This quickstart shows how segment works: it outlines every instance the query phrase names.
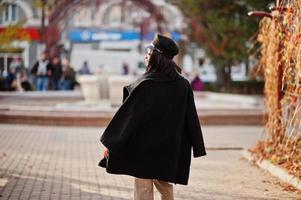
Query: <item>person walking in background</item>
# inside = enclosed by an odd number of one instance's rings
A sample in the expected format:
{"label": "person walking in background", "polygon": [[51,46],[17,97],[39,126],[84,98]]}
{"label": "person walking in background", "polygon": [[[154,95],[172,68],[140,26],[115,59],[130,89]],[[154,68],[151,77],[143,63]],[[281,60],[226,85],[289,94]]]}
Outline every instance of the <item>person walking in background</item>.
{"label": "person walking in background", "polygon": [[90,71],[90,69],[87,61],[84,61],[83,65],[82,66],[78,72],[80,75],[88,75],[92,74]]}
{"label": "person walking in background", "polygon": [[193,78],[191,82],[191,86],[194,92],[195,91],[203,91],[204,89],[204,84],[200,77],[198,73],[195,73]]}
{"label": "person walking in background", "polygon": [[48,90],[49,78],[51,76],[52,72],[51,66],[47,58],[45,53],[40,54],[40,58],[34,65],[31,70],[31,74],[34,76],[35,80],[35,86],[37,91],[44,91]]}
{"label": "person walking in background", "polygon": [[129,73],[129,65],[125,62],[123,62],[122,67],[122,75],[128,75]]}
{"label": "person walking in background", "polygon": [[192,76],[191,80],[191,84],[193,91],[203,91],[204,89],[204,83],[201,79],[199,69],[204,63],[205,60],[201,58],[200,60],[199,58],[199,66],[196,67],[192,72],[191,76]]}
{"label": "person walking in background", "polygon": [[68,59],[64,58],[63,62],[63,66],[62,75],[60,82],[60,90],[73,90],[75,85],[75,72],[71,66],[70,67],[70,63]]}
{"label": "person walking in background", "polygon": [[52,89],[55,90],[59,90],[60,82],[62,75],[62,65],[60,61],[59,57],[55,57],[52,59],[51,66],[52,70],[51,81]]}
{"label": "person walking in background", "polygon": [[135,177],[134,200],[153,200],[153,184],[161,194],[162,200],[173,200],[173,183],[187,185],[188,183],[191,159],[191,148],[193,148],[193,153],[194,157],[198,157],[206,155],[202,133],[194,101],[193,91],[188,80],[180,74],[181,70],[172,60],[174,56],[178,54],[179,50],[175,42],[171,39],[161,35],[157,35],[153,41],[148,47],[145,57],[146,67],[146,71],[137,81],[123,89],[124,94],[123,103],[105,130],[101,138],[102,144],[107,148],[104,152],[104,158],[99,162],[99,166],[104,167],[108,173],[130,175]]}

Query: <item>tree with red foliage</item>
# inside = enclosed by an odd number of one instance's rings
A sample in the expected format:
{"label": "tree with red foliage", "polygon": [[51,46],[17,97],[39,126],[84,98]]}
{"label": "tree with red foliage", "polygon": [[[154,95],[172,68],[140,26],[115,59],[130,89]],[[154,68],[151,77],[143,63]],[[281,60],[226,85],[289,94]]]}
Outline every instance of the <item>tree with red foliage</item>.
{"label": "tree with red foliage", "polygon": [[222,87],[229,87],[231,82],[231,66],[241,63],[248,63],[248,58],[249,56],[248,51],[250,43],[249,40],[258,31],[258,20],[248,16],[248,12],[254,10],[265,10],[271,1],[272,0],[253,1],[255,0],[242,0],[238,1],[226,0],[169,0],[179,6],[182,10],[187,19],[190,28],[190,32],[189,34],[193,41],[197,42],[206,52],[206,56],[210,58],[212,63],[215,65],[217,73],[218,81]]}

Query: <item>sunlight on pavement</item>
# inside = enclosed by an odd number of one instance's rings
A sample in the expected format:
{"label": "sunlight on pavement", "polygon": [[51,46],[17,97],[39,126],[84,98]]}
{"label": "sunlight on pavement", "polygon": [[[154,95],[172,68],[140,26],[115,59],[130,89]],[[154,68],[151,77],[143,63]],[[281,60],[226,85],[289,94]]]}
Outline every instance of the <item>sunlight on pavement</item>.
{"label": "sunlight on pavement", "polygon": [[8,179],[6,178],[1,178],[0,181],[0,187],[4,187],[8,182]]}
{"label": "sunlight on pavement", "polygon": [[[111,187],[107,187],[109,188],[104,187],[100,189],[97,187],[89,185],[77,184],[73,184],[72,182],[71,186],[75,189],[79,189],[81,192],[85,192],[91,194],[96,194],[102,196],[109,196],[114,199],[120,199],[120,194],[121,192],[119,187],[117,186]],[[132,195],[132,190],[131,188],[127,188],[130,190],[126,191],[122,191],[123,195],[121,195],[127,197]]]}

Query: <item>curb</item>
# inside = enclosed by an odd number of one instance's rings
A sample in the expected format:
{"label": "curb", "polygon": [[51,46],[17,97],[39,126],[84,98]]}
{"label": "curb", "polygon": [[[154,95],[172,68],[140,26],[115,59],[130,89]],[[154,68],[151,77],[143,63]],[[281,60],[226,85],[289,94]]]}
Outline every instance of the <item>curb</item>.
{"label": "curb", "polygon": [[77,91],[76,90],[72,91],[53,91],[41,92],[35,91],[17,92],[11,92],[1,91],[0,93],[0,97],[3,98],[16,98],[14,97],[23,98],[27,98],[32,99],[30,98],[39,99],[68,99],[73,98],[83,100],[84,96],[83,98],[81,91]]}
{"label": "curb", "polygon": [[254,96],[237,94],[226,93],[208,92],[201,92],[201,94],[196,94],[196,96],[198,95],[202,95],[202,94],[208,98],[209,99],[217,99],[222,100],[228,102],[242,103],[243,102],[244,104],[259,105],[262,99]]}
{"label": "curb", "polygon": [[239,151],[243,150],[243,147],[233,147],[229,146],[231,147],[206,147],[206,150],[213,151],[228,151],[226,150],[231,151]]}
{"label": "curb", "polygon": [[[0,105],[0,123],[21,124],[48,125],[82,126],[94,126],[96,127],[107,126],[116,112],[115,110],[110,111],[106,110],[102,111],[94,110],[63,110],[58,108],[44,107],[33,107],[33,109],[28,108],[20,106],[20,107],[7,106],[7,107]],[[250,111],[235,111],[225,110],[223,111],[198,111],[198,117],[202,125],[262,125],[264,121],[263,113]]]}
{"label": "curb", "polygon": [[268,172],[273,176],[274,176],[287,183],[291,185],[296,188],[296,189],[301,190],[301,180],[291,175],[284,169],[275,165],[269,161],[267,160],[257,161],[256,162],[254,158],[248,150],[244,149],[242,153],[243,157],[247,159],[249,161],[255,161],[256,164],[262,169]]}

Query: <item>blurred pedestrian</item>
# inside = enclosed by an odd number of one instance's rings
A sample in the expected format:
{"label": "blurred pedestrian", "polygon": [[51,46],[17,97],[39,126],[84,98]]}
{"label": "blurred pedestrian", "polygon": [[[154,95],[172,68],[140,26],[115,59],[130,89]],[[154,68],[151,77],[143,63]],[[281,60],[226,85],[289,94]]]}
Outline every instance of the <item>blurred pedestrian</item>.
{"label": "blurred pedestrian", "polygon": [[22,92],[23,91],[31,91],[32,89],[32,87],[27,75],[26,69],[23,68],[22,67],[17,75],[17,90]]}
{"label": "blurred pedestrian", "polygon": [[129,73],[129,65],[127,63],[123,62],[122,67],[122,75],[128,75]]}
{"label": "blurred pedestrian", "polygon": [[40,54],[40,58],[34,65],[31,70],[31,74],[34,76],[35,80],[35,86],[37,91],[44,91],[48,90],[49,79],[52,73],[51,65],[50,64],[48,59],[47,58],[45,53]]}
{"label": "blurred pedestrian", "polygon": [[51,62],[52,73],[51,77],[51,81],[52,89],[55,90],[59,90],[60,81],[62,76],[62,65],[60,61],[59,57],[54,57]]}
{"label": "blurred pedestrian", "polygon": [[93,73],[90,72],[90,68],[87,61],[84,61],[84,62],[79,71],[77,72],[81,75],[89,75]]}
{"label": "blurred pedestrian", "polygon": [[17,74],[21,68],[24,68],[22,60],[23,59],[19,56],[14,56],[11,62],[10,63],[9,67],[11,68],[15,68],[16,72]]}
{"label": "blurred pedestrian", "polygon": [[200,74],[195,74],[195,75],[191,82],[191,86],[194,91],[203,91],[204,89],[204,84],[199,75]]}
{"label": "blurred pedestrian", "polygon": [[17,89],[17,78],[16,67],[9,67],[8,73],[6,77],[5,78],[4,84],[5,86],[5,90],[10,91],[16,91]]}
{"label": "blurred pedestrian", "polygon": [[69,60],[65,58],[63,61],[63,66],[62,77],[60,81],[60,90],[73,90],[75,85],[75,72],[71,66]]}
{"label": "blurred pedestrian", "polygon": [[174,41],[165,36],[157,35],[150,46],[149,44],[145,57],[146,67],[146,72],[135,82],[128,86],[124,87],[124,92],[123,103],[105,130],[100,140],[106,148],[104,152],[104,158],[100,161],[99,166],[106,167],[107,173],[131,175],[135,177],[134,200],[153,199],[153,184],[161,194],[161,198],[165,200],[173,200],[173,183],[188,185],[188,181],[191,159],[191,148],[193,148],[193,153],[194,157],[198,157],[206,155],[202,133],[194,101],[193,93],[189,82],[180,74],[181,70],[172,60],[174,56],[178,54],[178,48]]}

